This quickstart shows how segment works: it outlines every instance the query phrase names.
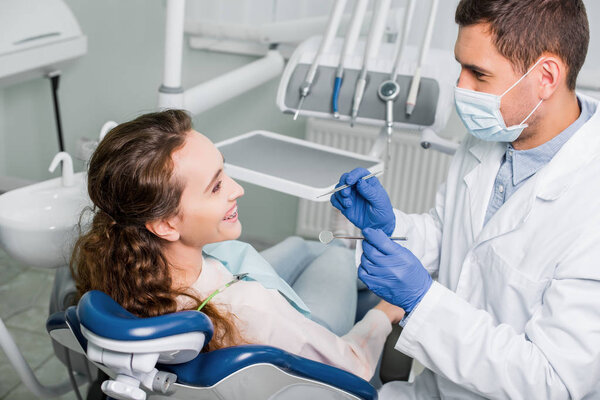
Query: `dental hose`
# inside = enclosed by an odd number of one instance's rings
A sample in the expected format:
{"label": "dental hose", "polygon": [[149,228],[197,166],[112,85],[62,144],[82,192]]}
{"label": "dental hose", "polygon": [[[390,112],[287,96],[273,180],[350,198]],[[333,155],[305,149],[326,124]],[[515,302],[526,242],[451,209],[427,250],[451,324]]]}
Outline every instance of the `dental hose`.
{"label": "dental hose", "polygon": [[338,119],[339,117],[339,110],[338,106],[339,94],[341,88],[342,82],[342,75],[340,74],[341,75],[336,75],[334,83],[334,87],[332,99],[332,107],[334,118]]}

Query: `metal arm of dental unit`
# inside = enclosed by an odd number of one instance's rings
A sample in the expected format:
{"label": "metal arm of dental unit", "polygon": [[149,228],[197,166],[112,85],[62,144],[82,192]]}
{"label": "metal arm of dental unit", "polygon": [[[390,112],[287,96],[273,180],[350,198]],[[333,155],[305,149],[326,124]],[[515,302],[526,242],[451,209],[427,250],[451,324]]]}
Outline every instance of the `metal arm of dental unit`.
{"label": "metal arm of dental unit", "polygon": [[163,83],[159,89],[159,98],[158,102],[160,108],[180,108],[188,110],[193,114],[198,114],[261,85],[280,75],[283,70],[284,62],[283,57],[275,50],[271,50],[262,58],[230,72],[186,90],[182,86],[182,65],[185,10],[185,0],[167,0],[166,21],[165,48]]}
{"label": "metal arm of dental unit", "polygon": [[[6,355],[8,359],[16,371],[23,384],[38,398],[53,398],[67,393],[73,390],[72,383],[68,380],[56,385],[50,386],[46,386],[39,382],[11,336],[2,319],[0,317],[0,346]],[[88,381],[80,376],[74,376],[74,380],[78,386]]]}

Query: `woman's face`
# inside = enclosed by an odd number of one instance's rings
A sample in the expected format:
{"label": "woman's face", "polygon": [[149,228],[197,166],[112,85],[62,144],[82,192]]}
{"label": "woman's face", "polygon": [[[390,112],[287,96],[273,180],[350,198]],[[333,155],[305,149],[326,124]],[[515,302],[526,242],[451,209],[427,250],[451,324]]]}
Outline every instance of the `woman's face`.
{"label": "woman's face", "polygon": [[207,244],[221,241],[237,239],[241,233],[241,224],[238,218],[237,205],[236,200],[244,194],[244,189],[224,173],[224,161],[222,155],[209,139],[196,131],[189,131],[183,147],[173,153],[174,173],[177,178],[183,181],[184,188],[180,202],[179,213],[170,221],[178,230],[182,244],[192,247],[201,247]]}

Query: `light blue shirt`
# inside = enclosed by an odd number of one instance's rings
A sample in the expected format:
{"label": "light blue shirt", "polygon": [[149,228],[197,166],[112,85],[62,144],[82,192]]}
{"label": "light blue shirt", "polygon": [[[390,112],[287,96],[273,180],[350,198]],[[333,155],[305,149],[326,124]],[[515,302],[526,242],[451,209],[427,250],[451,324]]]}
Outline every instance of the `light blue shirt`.
{"label": "light blue shirt", "polygon": [[245,280],[251,279],[260,282],[266,289],[275,289],[279,291],[293,307],[306,316],[310,318],[310,310],[292,288],[282,279],[268,262],[250,245],[243,242],[233,240],[206,245],[203,249],[203,254],[217,259],[233,274],[249,273]]}
{"label": "light blue shirt", "polygon": [[485,217],[484,226],[496,212],[510,197],[513,193],[552,159],[561,148],[591,117],[596,111],[596,104],[590,102],[584,99],[578,97],[578,101],[581,112],[577,120],[558,135],[549,141],[537,147],[526,150],[515,150],[510,143],[507,143],[506,151],[501,165],[497,174]]}

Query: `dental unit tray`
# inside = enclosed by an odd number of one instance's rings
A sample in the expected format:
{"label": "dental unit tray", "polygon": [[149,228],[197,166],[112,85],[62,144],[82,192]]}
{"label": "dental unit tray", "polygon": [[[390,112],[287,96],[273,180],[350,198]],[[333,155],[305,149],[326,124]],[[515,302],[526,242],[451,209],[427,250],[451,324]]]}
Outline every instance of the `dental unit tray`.
{"label": "dental unit tray", "polygon": [[233,178],[313,201],[329,201],[329,196],[317,197],[326,193],[334,188],[342,174],[358,167],[363,167],[372,172],[379,172],[383,170],[383,162],[378,159],[266,131],[253,131],[216,144],[225,159],[225,171]]}
{"label": "dental unit tray", "polygon": [[[394,128],[413,130],[430,128],[437,132],[442,131],[446,124],[454,107],[453,91],[460,68],[451,51],[434,48],[430,48],[427,59],[421,70],[421,80],[417,100],[413,114],[408,117],[405,112],[405,105],[413,75],[418,65],[419,49],[415,46],[407,46],[404,51],[403,60],[398,71],[397,81],[400,87],[400,94],[394,104]],[[333,84],[343,42],[343,38],[335,38],[327,53],[323,55],[309,94],[306,98],[299,114],[303,116],[334,120],[332,113],[332,102]],[[381,43],[378,55],[373,61],[367,75],[367,84],[356,123],[383,127],[385,123],[385,104],[377,95],[378,85],[389,78],[394,64],[394,43]],[[299,88],[303,81],[320,42],[320,37],[315,36],[300,44],[288,61],[279,84],[276,100],[281,112],[292,114],[296,111],[300,97]],[[348,123],[357,78],[362,65],[362,58],[365,40],[358,40],[353,53],[347,60],[339,100],[340,121]]]}

